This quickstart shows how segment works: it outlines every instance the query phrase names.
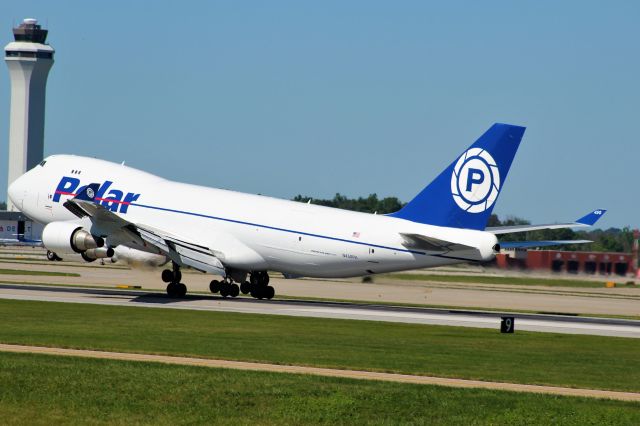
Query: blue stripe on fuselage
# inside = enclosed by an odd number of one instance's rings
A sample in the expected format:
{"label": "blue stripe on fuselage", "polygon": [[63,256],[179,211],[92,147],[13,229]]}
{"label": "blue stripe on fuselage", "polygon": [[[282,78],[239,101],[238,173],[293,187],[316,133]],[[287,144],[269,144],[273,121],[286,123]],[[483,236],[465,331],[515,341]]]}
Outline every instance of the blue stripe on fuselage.
{"label": "blue stripe on fuselage", "polygon": [[142,204],[135,203],[131,203],[130,206],[134,206],[162,211],[188,215],[233,223],[258,227],[273,230],[307,236],[343,242],[371,247],[409,253],[421,255],[427,255],[424,252],[406,249],[402,248],[402,249],[374,244],[321,235],[281,228],[265,225],[237,220],[213,216],[192,212]]}

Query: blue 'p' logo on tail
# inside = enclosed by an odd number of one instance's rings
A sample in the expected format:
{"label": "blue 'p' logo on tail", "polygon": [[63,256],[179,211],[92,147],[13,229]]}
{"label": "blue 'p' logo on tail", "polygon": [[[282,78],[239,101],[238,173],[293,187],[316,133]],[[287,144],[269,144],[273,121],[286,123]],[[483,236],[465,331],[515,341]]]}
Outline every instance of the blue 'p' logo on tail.
{"label": "blue 'p' logo on tail", "polygon": [[497,123],[492,126],[412,200],[399,211],[391,214],[390,216],[431,225],[471,229],[484,230],[524,133],[525,127]]}
{"label": "blue 'p' logo on tail", "polygon": [[454,200],[460,209],[470,213],[480,213],[485,211],[492,206],[498,195],[500,188],[500,173],[496,162],[489,152],[480,148],[470,148],[460,156],[453,169],[451,177],[451,192]]}
{"label": "blue 'p' logo on tail", "polygon": [[469,192],[471,191],[474,184],[480,184],[485,181],[484,180],[484,173],[482,170],[470,168],[468,171],[469,174],[467,178],[467,184],[466,191]]}

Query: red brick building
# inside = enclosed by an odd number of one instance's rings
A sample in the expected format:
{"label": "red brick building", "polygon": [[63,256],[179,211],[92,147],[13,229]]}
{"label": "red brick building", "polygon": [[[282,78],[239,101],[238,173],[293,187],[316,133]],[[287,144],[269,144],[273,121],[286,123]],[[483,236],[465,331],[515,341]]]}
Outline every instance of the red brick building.
{"label": "red brick building", "polygon": [[496,256],[497,267],[504,268],[534,269],[562,273],[579,273],[624,276],[635,272],[634,258],[631,253],[574,252],[570,251],[539,250],[518,250],[504,252]]}

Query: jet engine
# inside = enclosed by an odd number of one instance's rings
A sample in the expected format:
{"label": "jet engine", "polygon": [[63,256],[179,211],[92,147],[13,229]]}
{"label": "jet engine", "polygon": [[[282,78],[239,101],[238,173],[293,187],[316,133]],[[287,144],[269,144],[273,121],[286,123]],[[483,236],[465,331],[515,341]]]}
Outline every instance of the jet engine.
{"label": "jet engine", "polygon": [[164,254],[157,254],[128,247],[119,244],[115,249],[115,256],[112,257],[112,261],[123,261],[134,267],[143,267],[154,268],[166,264],[169,260]]}
{"label": "jet engine", "polygon": [[[92,249],[91,256],[95,255],[95,249],[101,249],[104,245],[104,239],[98,236],[93,235],[82,227],[77,224],[66,222],[51,222],[44,227],[42,235],[42,242],[47,249],[58,254],[68,254],[77,253],[84,254]],[[101,257],[111,257],[109,256],[98,256]]]}

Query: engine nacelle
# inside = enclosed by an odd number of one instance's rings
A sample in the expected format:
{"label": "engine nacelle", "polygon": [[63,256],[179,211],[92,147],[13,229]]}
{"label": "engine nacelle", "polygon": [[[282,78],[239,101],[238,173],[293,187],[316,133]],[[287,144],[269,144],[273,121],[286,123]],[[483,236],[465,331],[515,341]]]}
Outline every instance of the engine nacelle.
{"label": "engine nacelle", "polygon": [[111,260],[123,261],[135,267],[154,267],[161,266],[167,263],[169,260],[165,255],[152,253],[136,249],[121,245],[118,245],[115,249],[115,255]]}
{"label": "engine nacelle", "polygon": [[92,260],[99,259],[109,258],[113,257],[115,253],[113,248],[101,247],[99,248],[89,249],[84,252],[83,255]]}
{"label": "engine nacelle", "polygon": [[42,237],[42,242],[47,249],[58,254],[63,254],[82,253],[94,249],[100,248],[104,246],[104,239],[100,237],[94,236],[77,224],[66,222],[53,222],[46,225],[43,230]]}

